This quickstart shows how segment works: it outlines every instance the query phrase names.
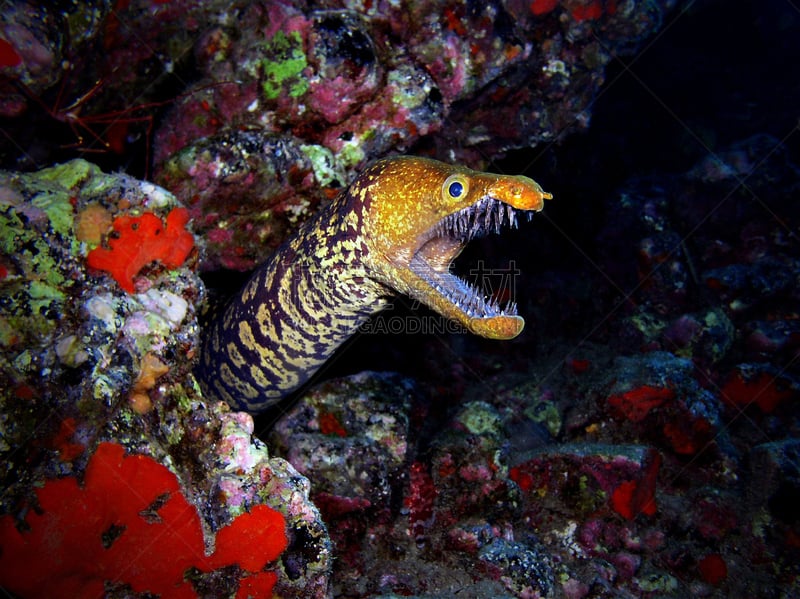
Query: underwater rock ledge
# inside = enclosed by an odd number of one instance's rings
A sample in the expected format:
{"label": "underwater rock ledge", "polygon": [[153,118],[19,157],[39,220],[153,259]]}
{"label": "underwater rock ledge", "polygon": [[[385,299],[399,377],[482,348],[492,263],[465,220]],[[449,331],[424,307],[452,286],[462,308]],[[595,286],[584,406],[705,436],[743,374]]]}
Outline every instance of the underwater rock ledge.
{"label": "underwater rock ledge", "polygon": [[253,418],[202,397],[191,371],[198,344],[197,309],[204,300],[204,285],[193,271],[198,252],[183,209],[166,190],[121,174],[107,175],[88,162],[77,160],[30,174],[0,172],[0,454],[3,493],[0,503],[0,586],[26,597],[99,592],[110,598],[150,592],[176,597],[271,596],[271,590],[283,596],[328,597],[331,547],[326,527],[308,496],[310,483],[285,460],[270,457],[265,445],[253,436]]}

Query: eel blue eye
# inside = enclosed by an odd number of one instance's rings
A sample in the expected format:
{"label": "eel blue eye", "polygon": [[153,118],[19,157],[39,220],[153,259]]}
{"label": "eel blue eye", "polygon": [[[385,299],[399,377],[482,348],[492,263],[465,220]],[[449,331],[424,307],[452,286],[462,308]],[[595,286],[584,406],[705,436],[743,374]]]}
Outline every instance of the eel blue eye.
{"label": "eel blue eye", "polygon": [[469,182],[468,178],[461,174],[452,174],[443,183],[441,191],[442,196],[445,201],[459,200],[464,197],[469,193]]}
{"label": "eel blue eye", "polygon": [[454,198],[460,198],[464,191],[464,187],[463,184],[457,181],[454,181],[449,185],[448,190],[449,195]]}

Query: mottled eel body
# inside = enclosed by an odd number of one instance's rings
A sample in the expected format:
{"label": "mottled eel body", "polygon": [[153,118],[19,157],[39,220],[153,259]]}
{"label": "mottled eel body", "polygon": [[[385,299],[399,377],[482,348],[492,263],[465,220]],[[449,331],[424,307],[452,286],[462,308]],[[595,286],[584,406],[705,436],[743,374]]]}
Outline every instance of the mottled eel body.
{"label": "mottled eel body", "polygon": [[527,177],[493,175],[418,157],[396,157],[377,162],[362,173],[344,192],[305,224],[261,266],[207,332],[198,373],[205,389],[238,409],[254,412],[263,410],[302,385],[360,325],[398,293],[408,295],[481,336],[499,339],[514,338],[525,326],[513,302],[503,307],[451,273],[450,264],[470,239],[503,226],[516,226],[517,210],[541,211],[544,199],[552,197]]}

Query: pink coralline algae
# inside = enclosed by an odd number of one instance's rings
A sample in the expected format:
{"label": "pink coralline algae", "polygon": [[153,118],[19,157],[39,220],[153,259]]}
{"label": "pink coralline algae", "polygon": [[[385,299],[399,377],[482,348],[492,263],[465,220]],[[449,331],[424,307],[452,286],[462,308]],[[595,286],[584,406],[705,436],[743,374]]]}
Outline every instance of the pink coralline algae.
{"label": "pink coralline algae", "polygon": [[619,411],[628,419],[634,422],[639,422],[646,418],[646,417],[651,410],[674,398],[675,394],[673,390],[668,388],[661,388],[644,385],[643,386],[618,394],[611,395],[608,400],[609,404]]}
{"label": "pink coralline algae", "polygon": [[155,135],[156,178],[182,201],[196,208],[196,231],[203,236],[219,229],[235,232],[232,238],[214,241],[203,256],[203,268],[251,269],[301,220],[353,178],[354,174],[372,159],[411,149],[476,166],[509,149],[536,145],[588,124],[590,103],[604,77],[603,70],[613,51],[627,51],[657,28],[670,0],[618,9],[615,3],[571,1],[473,3],[436,1],[379,3],[324,2],[316,9],[290,1],[250,4],[239,9],[236,33],[224,26],[211,25],[199,40],[196,52],[203,79],[178,101]]}
{"label": "pink coralline algae", "polygon": [[728,574],[727,567],[724,559],[718,553],[712,553],[707,555],[698,562],[698,569],[703,579],[713,585],[718,586],[726,579]]}
{"label": "pink coralline algae", "polygon": [[[635,435],[660,440],[660,444],[672,452],[682,455],[691,455],[708,446],[713,444],[719,424],[719,407],[710,394],[699,386],[691,376],[692,363],[665,352],[652,352],[637,358],[618,358],[609,378],[614,382],[606,401],[611,415],[620,418],[623,426],[633,431]],[[623,386],[618,382],[623,376],[627,382]]]}
{"label": "pink coralline algae", "polygon": [[11,43],[4,39],[0,38],[0,67],[15,67],[22,63],[22,58],[20,55]]}
{"label": "pink coralline algae", "polygon": [[13,518],[7,515],[0,519],[0,585],[25,598],[62,596],[84,598],[103,597],[106,585],[127,585],[136,593],[154,593],[165,599],[187,599],[199,596],[186,577],[192,568],[204,572],[235,565],[242,569],[240,587],[251,597],[271,597],[276,574],[261,571],[282,553],[287,545],[284,518],[267,506],[257,506],[217,531],[214,552],[206,556],[203,530],[197,510],[186,500],[174,475],[166,468],[145,455],[126,456],[122,445],[101,442],[89,462],[81,485],[74,476],[47,481],[37,492],[37,508],[27,512],[23,528],[18,528]]}
{"label": "pink coralline algae", "polygon": [[[97,0],[68,6],[63,13],[19,1],[8,4],[7,25],[0,32],[0,114],[13,117],[34,113],[7,124],[23,163],[39,155],[41,133],[58,140],[40,162],[59,158],[58,145],[101,154],[136,152],[138,164],[152,155],[156,180],[192,209],[196,232],[202,237],[216,230],[235,231],[233,238],[213,242],[200,255],[202,268],[250,269],[368,162],[393,153],[412,151],[477,166],[508,150],[548,143],[589,123],[592,101],[605,77],[604,70],[613,55],[632,51],[658,27],[675,0],[626,3],[572,0],[473,2],[469,0],[427,0],[420,2],[292,2],[288,0],[249,2],[156,2],[132,0],[114,4]],[[70,30],[69,23],[82,23],[80,37]]]}
{"label": "pink coralline algae", "polygon": [[743,364],[734,369],[730,374],[721,391],[721,397],[725,404],[734,410],[745,409],[752,405],[757,406],[763,413],[772,413],[782,404],[800,397],[800,385],[786,377],[782,377],[767,367],[760,365]]}
{"label": "pink coralline algae", "polygon": [[425,463],[416,462],[409,468],[409,487],[404,500],[404,505],[409,512],[409,521],[413,528],[422,530],[429,521],[433,515],[437,491],[432,476],[427,472]]}
{"label": "pink coralline algae", "polygon": [[611,506],[618,514],[631,521],[640,514],[651,516],[655,515],[657,508],[655,500],[656,483],[660,465],[662,460],[660,454],[655,453],[646,467],[642,476],[637,480],[624,481],[618,485],[611,495]]}
{"label": "pink coralline algae", "polygon": [[[326,529],[308,496],[308,482],[283,460],[273,458],[255,437],[252,418],[201,396],[190,372],[198,343],[197,309],[203,304],[204,288],[198,276],[185,264],[167,272],[163,263],[138,274],[133,293],[87,265],[88,248],[109,236],[109,260],[127,273],[127,259],[154,251],[170,263],[174,247],[191,247],[194,238],[185,229],[186,213],[165,190],[120,173],[108,175],[86,161],[76,160],[30,174],[0,171],[0,228],[2,232],[0,310],[0,411],[5,416],[0,450],[0,587],[20,597],[179,597],[271,597],[270,588],[282,596],[326,598],[332,549]],[[109,233],[114,216],[126,225],[117,237]]]}

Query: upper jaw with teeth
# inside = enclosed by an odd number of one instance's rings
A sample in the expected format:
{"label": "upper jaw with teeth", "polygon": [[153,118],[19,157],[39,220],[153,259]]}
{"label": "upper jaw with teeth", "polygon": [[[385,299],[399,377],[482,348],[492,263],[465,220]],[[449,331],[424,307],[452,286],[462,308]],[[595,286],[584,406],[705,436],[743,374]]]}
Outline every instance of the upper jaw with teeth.
{"label": "upper jaw with teeth", "polygon": [[[482,290],[450,272],[451,263],[470,240],[491,232],[498,233],[504,227],[517,228],[517,210],[510,205],[490,197],[484,197],[474,204],[445,217],[431,229],[413,255],[409,265],[412,271],[438,294],[448,301],[469,319],[514,316],[518,313],[516,303],[510,300],[504,306],[497,299],[484,297]],[[527,217],[533,216],[531,212],[526,212]]]}
{"label": "upper jaw with teeth", "polygon": [[[472,332],[488,338],[509,339],[518,335],[524,327],[524,321],[517,313],[517,304],[512,299],[503,305],[494,297],[485,297],[482,290],[450,272],[451,263],[470,240],[492,232],[497,233],[504,227],[516,228],[520,211],[512,205],[491,196],[484,196],[473,204],[446,216],[439,221],[422,236],[408,263],[408,272],[413,280],[406,290],[407,294],[443,315],[460,323]],[[532,210],[522,210],[523,214],[530,220],[533,214]]]}

